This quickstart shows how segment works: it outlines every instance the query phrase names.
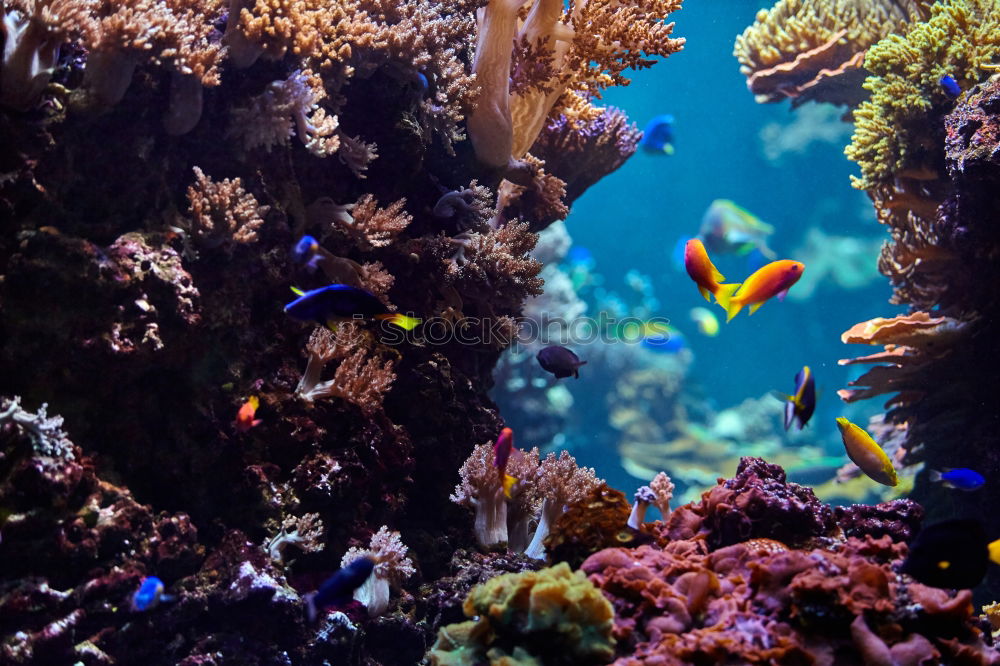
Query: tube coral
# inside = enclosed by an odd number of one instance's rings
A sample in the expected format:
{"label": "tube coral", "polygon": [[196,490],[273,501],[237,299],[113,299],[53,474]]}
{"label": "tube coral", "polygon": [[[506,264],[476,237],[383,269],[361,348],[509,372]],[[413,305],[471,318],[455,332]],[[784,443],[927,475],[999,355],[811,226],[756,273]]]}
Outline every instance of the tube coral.
{"label": "tube coral", "polygon": [[399,532],[388,530],[387,526],[382,526],[371,538],[368,548],[362,549],[352,547],[346,552],[341,561],[342,568],[361,557],[370,557],[376,563],[373,572],[354,593],[354,598],[366,606],[370,617],[377,617],[389,609],[390,587],[398,585],[406,578],[416,572],[411,560],[406,555],[408,549],[401,541]]}

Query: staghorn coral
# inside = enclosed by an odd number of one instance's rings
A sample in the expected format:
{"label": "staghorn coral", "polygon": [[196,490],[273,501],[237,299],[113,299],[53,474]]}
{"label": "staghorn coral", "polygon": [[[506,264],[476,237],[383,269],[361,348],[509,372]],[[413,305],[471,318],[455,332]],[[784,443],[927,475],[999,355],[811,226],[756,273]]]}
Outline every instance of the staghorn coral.
{"label": "staghorn coral", "polygon": [[215,182],[198,167],[194,167],[195,183],[188,187],[187,192],[190,212],[194,222],[190,225],[192,234],[204,247],[213,248],[224,245],[253,243],[257,241],[257,231],[271,207],[259,205],[255,197],[244,189],[240,178],[230,179]]}
{"label": "staghorn coral", "polygon": [[350,213],[339,217],[338,220],[361,249],[366,250],[388,246],[411,222],[413,218],[405,211],[406,199],[401,199],[384,208],[379,208],[378,203],[372,195],[365,195],[349,208]]}
{"label": "staghorn coral", "polygon": [[471,590],[463,606],[466,616],[476,620],[443,627],[427,657],[433,665],[486,663],[498,666],[503,663],[588,664],[605,664],[613,653],[612,627],[614,614],[610,604],[582,573],[572,571],[564,562],[546,569],[500,575]]}
{"label": "staghorn coral", "polygon": [[862,67],[867,49],[887,35],[905,30],[910,23],[926,17],[930,3],[926,0],[879,0],[875,2],[864,0],[778,0],[771,9],[759,11],[753,24],[737,37],[733,54],[739,61],[749,89],[759,103],[776,102],[792,97],[794,106],[812,100],[855,106],[865,98],[859,87],[867,73]]}
{"label": "staghorn coral", "polygon": [[366,606],[370,617],[375,617],[385,612],[389,605],[390,585],[397,586],[406,578],[414,574],[415,569],[410,558],[406,556],[408,549],[401,541],[399,532],[391,531],[383,525],[371,538],[368,548],[362,549],[353,547],[346,552],[341,561],[341,567],[345,567],[359,557],[371,557],[375,562],[375,567],[372,573],[361,586],[355,590],[353,598]]}
{"label": "staghorn coral", "polygon": [[855,130],[851,144],[844,152],[861,168],[861,177],[853,179],[855,187],[870,191],[893,186],[895,177],[913,177],[919,180],[933,180],[943,175],[943,154],[941,143],[940,120],[950,107],[951,102],[939,82],[942,76],[951,75],[963,91],[985,78],[982,65],[992,62],[1000,52],[1000,19],[991,0],[951,0],[934,4],[926,21],[917,23],[904,35],[889,35],[870,49],[865,59],[865,68],[873,75],[865,81],[865,88],[871,92],[871,99],[861,104],[854,112]]}

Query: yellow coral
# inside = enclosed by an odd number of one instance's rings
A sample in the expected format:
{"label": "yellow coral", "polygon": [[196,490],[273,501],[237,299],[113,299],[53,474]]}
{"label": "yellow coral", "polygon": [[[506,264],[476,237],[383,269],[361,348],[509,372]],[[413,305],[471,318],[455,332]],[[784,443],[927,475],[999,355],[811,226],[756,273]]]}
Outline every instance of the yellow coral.
{"label": "yellow coral", "polygon": [[863,94],[858,86],[865,72],[861,69],[865,49],[888,34],[903,30],[913,21],[926,17],[927,0],[880,1],[862,0],[780,0],[769,10],[759,10],[755,22],[736,39],[734,53],[741,65],[741,72],[748,77],[748,87],[760,103],[775,102],[788,98],[816,99],[833,103],[854,105],[861,101]]}
{"label": "yellow coral", "polygon": [[[605,664],[614,656],[612,633],[614,614],[610,603],[582,572],[573,572],[565,562],[546,569],[498,576],[471,590],[462,608],[466,615],[477,620],[441,628],[436,644],[428,655],[432,664],[504,664],[553,663],[556,656],[575,664]],[[504,654],[500,646],[513,650],[510,655]]]}
{"label": "yellow coral", "polygon": [[890,35],[868,50],[864,65],[872,74],[864,85],[873,95],[855,111],[855,133],[845,153],[861,167],[861,177],[852,179],[856,188],[869,190],[890,185],[898,174],[918,174],[921,179],[933,178],[943,159],[939,141],[934,140],[935,124],[933,109],[947,110],[950,101],[940,83],[942,76],[951,76],[964,91],[984,79],[986,71],[981,67],[995,60],[1000,51],[1000,17],[994,0],[953,0],[932,5],[930,19],[914,26],[905,36]]}

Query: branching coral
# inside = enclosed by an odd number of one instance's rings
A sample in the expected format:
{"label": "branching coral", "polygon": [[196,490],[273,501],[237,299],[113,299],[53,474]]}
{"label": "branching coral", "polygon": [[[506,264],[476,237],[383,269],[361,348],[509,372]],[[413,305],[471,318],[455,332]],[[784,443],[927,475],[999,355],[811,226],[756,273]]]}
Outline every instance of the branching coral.
{"label": "branching coral", "polygon": [[[512,159],[521,159],[532,146],[550,115],[560,108],[560,100],[568,90],[586,97],[597,96],[608,86],[629,84],[623,73],[628,68],[640,69],[654,64],[648,56],[666,56],[683,48],[684,39],[670,38],[674,24],[662,22],[670,13],[680,8],[681,0],[658,0],[641,4],[598,1],[572,1],[566,6],[552,0],[536,0],[520,28],[517,19],[522,3],[515,0],[491,0],[480,17],[473,71],[477,74],[482,90],[480,99],[468,122],[470,136],[479,161],[494,168],[505,168]],[[517,66],[513,76],[517,86],[513,92],[510,87],[512,61]]]}
{"label": "branching coral", "polygon": [[412,216],[405,211],[406,199],[401,199],[384,208],[379,208],[376,200],[371,194],[366,194],[350,207],[350,213],[338,219],[343,223],[341,227],[346,229],[361,249],[366,250],[388,246],[412,221]]}
{"label": "branching coral", "polygon": [[259,205],[255,197],[244,189],[240,178],[215,182],[198,167],[193,167],[196,180],[187,190],[189,210],[193,217],[192,234],[203,246],[211,248],[233,243],[244,244],[256,242],[258,228],[262,225],[270,207]]}
{"label": "branching coral", "polygon": [[444,259],[447,279],[454,283],[463,297],[481,297],[486,288],[507,295],[504,299],[495,303],[516,303],[518,308],[525,296],[541,294],[541,280],[537,277],[542,265],[527,255],[537,242],[537,235],[530,232],[528,223],[515,221],[497,229],[491,229],[486,232],[470,232],[447,241],[453,248]]}
{"label": "branching coral", "polygon": [[855,111],[855,133],[845,153],[861,167],[861,177],[854,179],[855,186],[870,191],[880,187],[891,187],[898,176],[930,180],[943,175],[943,156],[939,120],[952,103],[939,81],[945,75],[951,76],[963,90],[985,78],[982,66],[991,62],[1000,54],[1000,17],[992,0],[950,0],[933,4],[927,21],[915,24],[905,35],[890,35],[871,48],[865,59],[865,67],[872,75],[864,84],[873,96]]}
{"label": "branching coral", "polygon": [[286,555],[285,550],[289,545],[304,553],[310,553],[322,551],[325,546],[323,541],[324,531],[324,525],[318,513],[307,513],[300,516],[288,515],[282,521],[280,527],[275,535],[269,538],[265,546],[272,561],[284,564]]}
{"label": "branching coral", "polygon": [[231,113],[232,119],[229,134],[239,138],[244,149],[249,151],[262,146],[268,153],[274,145],[287,145],[289,138],[296,134],[309,152],[318,157],[326,157],[335,153],[340,148],[339,121],[336,115],[331,115],[319,104],[327,97],[321,79],[310,71],[296,71],[286,79],[272,81],[263,93],[251,98],[249,106],[234,108]]}
{"label": "branching coral", "polygon": [[377,617],[388,609],[389,603],[390,585],[396,586],[415,572],[412,561],[406,555],[408,549],[401,541],[399,532],[391,531],[383,525],[372,537],[368,548],[362,549],[352,547],[344,554],[340,567],[344,567],[360,557],[371,557],[375,562],[375,567],[372,573],[364,583],[354,591],[354,598],[366,606],[370,617]]}
{"label": "branching coral", "polygon": [[428,656],[431,664],[442,666],[446,664],[467,665],[487,663],[552,664],[604,664],[612,657],[614,641],[611,636],[614,613],[611,605],[582,573],[571,571],[564,562],[547,569],[498,576],[472,589],[463,606],[466,616],[476,620],[442,628]]}
{"label": "branching coral", "polygon": [[0,398],[0,429],[9,423],[22,433],[30,437],[35,451],[38,455],[74,460],[73,445],[62,428],[63,420],[61,416],[47,416],[47,404],[43,403],[35,413],[26,412],[21,406],[21,400],[17,395],[12,398]]}
{"label": "branching coral", "polygon": [[862,68],[866,49],[886,35],[905,30],[908,24],[925,16],[930,2],[918,0],[780,0],[769,10],[760,10],[753,25],[749,26],[736,40],[734,53],[741,65],[741,72],[748,77],[747,86],[760,102],[777,102],[791,97],[796,104],[810,99],[854,106],[865,97],[859,87],[866,73]]}

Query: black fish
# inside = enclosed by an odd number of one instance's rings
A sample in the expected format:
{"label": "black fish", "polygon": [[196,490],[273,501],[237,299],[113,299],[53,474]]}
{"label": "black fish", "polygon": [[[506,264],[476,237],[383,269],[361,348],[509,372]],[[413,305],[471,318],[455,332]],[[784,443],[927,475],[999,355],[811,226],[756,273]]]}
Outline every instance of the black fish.
{"label": "black fish", "polygon": [[544,370],[553,374],[556,378],[579,377],[578,368],[588,362],[581,361],[577,355],[566,347],[555,345],[544,347],[536,356],[537,360]]}
{"label": "black fish", "polygon": [[347,603],[352,599],[354,590],[361,586],[371,574],[376,563],[371,557],[359,557],[340,569],[322,584],[316,592],[306,595],[307,610],[310,621],[314,620],[320,611],[330,607]]}
{"label": "black fish", "polygon": [[981,582],[987,571],[991,548],[981,523],[975,520],[955,519],[936,523],[923,529],[910,546],[909,553],[901,569],[919,582],[932,587],[951,589],[964,589],[973,588]]}

